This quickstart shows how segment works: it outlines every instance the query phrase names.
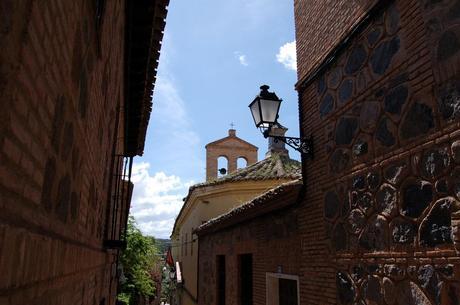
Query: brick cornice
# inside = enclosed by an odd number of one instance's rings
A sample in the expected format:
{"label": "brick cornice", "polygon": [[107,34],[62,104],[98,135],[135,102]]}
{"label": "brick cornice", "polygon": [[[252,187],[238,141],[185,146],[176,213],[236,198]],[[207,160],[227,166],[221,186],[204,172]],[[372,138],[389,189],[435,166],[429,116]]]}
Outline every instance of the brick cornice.
{"label": "brick cornice", "polygon": [[356,23],[352,25],[348,31],[343,36],[331,49],[324,58],[315,65],[302,77],[298,81],[295,85],[295,89],[299,92],[301,92],[315,80],[317,76],[324,72],[330,65],[334,63],[341,53],[345,51],[352,42],[354,37],[360,34],[379,13],[395,1],[393,0],[376,0]]}

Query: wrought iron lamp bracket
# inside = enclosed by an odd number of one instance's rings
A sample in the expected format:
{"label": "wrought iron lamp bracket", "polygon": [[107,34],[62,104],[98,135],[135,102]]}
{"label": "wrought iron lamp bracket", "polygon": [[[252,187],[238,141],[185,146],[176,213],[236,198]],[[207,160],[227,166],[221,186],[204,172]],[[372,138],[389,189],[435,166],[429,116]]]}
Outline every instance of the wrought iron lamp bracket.
{"label": "wrought iron lamp bracket", "polygon": [[314,156],[314,149],[313,136],[306,137],[302,138],[294,137],[276,136],[270,134],[272,128],[269,128],[263,131],[264,138],[272,137],[275,142],[281,141],[283,142],[292,148],[298,151],[309,159],[312,160]]}

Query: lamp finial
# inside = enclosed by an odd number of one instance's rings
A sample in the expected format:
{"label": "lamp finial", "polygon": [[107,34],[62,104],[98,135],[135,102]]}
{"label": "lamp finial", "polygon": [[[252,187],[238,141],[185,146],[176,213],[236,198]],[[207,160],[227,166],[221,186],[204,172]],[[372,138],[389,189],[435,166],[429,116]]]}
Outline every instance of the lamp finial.
{"label": "lamp finial", "polygon": [[271,88],[267,85],[264,85],[260,86],[260,89],[263,91],[268,91],[269,88]]}

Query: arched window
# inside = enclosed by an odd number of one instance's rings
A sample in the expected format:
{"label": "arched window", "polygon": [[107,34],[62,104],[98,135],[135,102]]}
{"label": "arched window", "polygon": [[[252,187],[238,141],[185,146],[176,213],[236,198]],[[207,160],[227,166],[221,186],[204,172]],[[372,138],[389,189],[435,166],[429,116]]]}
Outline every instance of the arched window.
{"label": "arched window", "polygon": [[227,157],[223,156],[220,156],[218,159],[218,171],[217,175],[218,177],[222,177],[226,175],[228,172],[228,161]]}
{"label": "arched window", "polygon": [[247,163],[247,159],[243,157],[239,157],[237,160],[237,167],[238,169],[247,167],[248,161]]}

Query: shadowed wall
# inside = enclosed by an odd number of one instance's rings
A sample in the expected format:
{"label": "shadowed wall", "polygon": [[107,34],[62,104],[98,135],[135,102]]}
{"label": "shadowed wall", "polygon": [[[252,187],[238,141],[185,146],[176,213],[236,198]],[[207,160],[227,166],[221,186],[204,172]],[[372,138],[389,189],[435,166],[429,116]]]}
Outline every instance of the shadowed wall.
{"label": "shadowed wall", "polygon": [[[302,304],[434,304],[458,304],[460,299],[459,242],[459,172],[460,42],[460,1],[382,1],[357,31],[343,42],[342,48],[315,74],[308,74],[309,68],[322,63],[311,59],[326,58],[327,53],[318,50],[332,49],[334,43],[323,46],[306,32],[325,34],[323,40],[336,41],[364,16],[362,9],[371,7],[372,2],[363,6],[354,1],[339,1],[334,5],[316,1],[295,0],[299,73],[300,117],[302,134],[314,134],[316,148],[314,161],[304,160],[304,179],[308,186],[299,221],[302,257],[301,298]],[[316,23],[318,13],[326,15],[323,21]]]}

